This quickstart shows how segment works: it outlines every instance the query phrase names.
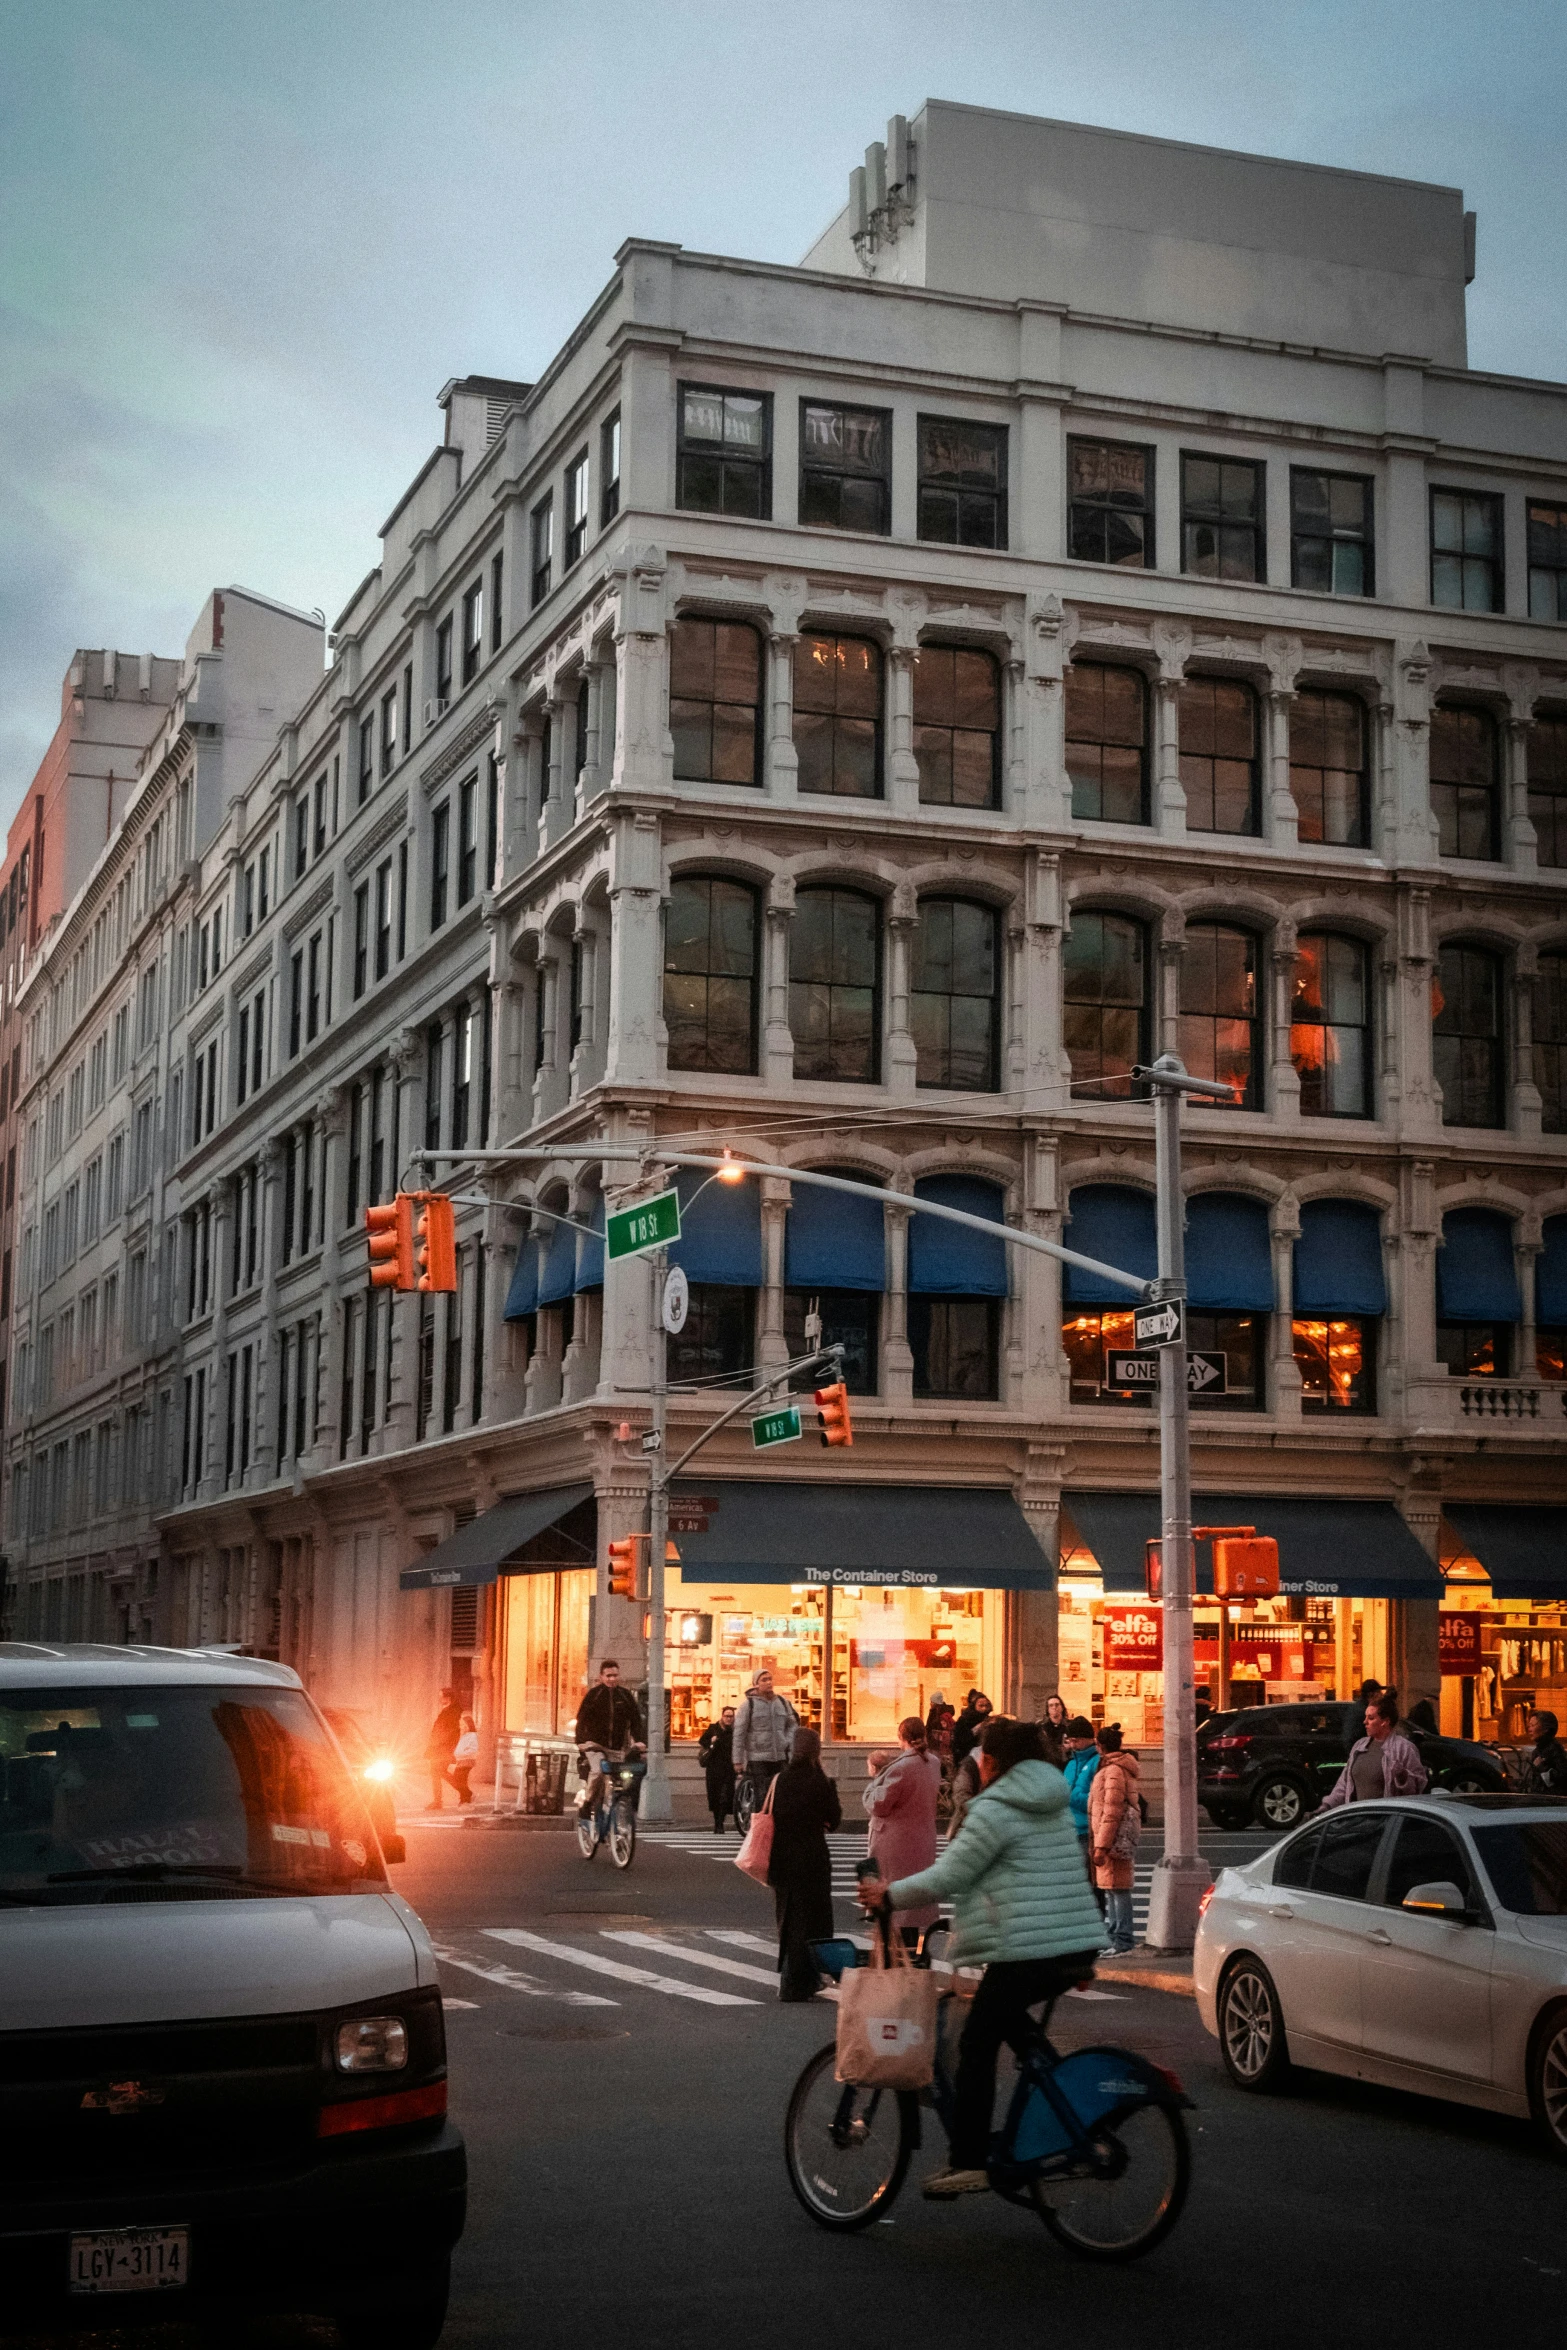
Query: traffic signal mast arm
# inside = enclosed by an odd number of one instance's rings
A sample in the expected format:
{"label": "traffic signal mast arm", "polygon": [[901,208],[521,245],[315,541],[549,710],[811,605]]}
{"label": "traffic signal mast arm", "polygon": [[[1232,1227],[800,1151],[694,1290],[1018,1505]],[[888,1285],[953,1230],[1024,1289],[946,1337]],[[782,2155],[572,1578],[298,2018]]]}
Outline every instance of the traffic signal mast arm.
{"label": "traffic signal mast arm", "polygon": [[664,1473],[664,1484],[670,1483],[691,1459],[723,1427],[772,1397],[781,1382],[796,1374],[831,1365],[835,1372],[841,1372],[843,1348],[833,1346],[791,1361],[714,1420]]}

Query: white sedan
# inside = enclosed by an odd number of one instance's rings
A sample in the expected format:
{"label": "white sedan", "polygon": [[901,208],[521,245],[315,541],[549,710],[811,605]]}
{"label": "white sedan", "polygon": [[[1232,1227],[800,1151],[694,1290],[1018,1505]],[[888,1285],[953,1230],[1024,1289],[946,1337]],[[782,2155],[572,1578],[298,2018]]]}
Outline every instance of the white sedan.
{"label": "white sedan", "polygon": [[1365,1802],[1323,1812],[1249,1866],[1223,1869],[1207,1897],[1195,1940],[1194,1979],[1201,2020],[1218,2039],[1229,2075],[1243,2090],[1274,2091],[1295,2064],[1535,2119],[1552,2151],[1567,2160],[1567,1801],[1506,1795],[1438,1796]]}

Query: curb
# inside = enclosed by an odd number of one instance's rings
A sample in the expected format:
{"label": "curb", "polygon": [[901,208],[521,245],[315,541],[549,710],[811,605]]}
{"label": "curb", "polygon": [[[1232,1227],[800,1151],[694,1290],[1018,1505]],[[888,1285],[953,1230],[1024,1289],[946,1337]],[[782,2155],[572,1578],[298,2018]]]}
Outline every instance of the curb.
{"label": "curb", "polygon": [[1182,1972],[1172,1967],[1157,1967],[1152,1965],[1101,1963],[1095,1969],[1095,1982],[1128,1984],[1189,1998],[1195,1998],[1193,1977],[1189,1971]]}

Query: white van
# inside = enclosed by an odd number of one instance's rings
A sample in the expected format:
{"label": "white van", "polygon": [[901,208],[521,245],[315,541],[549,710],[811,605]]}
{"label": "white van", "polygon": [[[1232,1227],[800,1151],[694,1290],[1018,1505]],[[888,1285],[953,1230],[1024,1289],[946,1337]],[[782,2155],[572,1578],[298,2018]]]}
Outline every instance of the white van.
{"label": "white van", "polygon": [[447,2115],[445,2033],[435,1960],[423,1924],[389,1886],[377,1833],[331,1731],[289,1667],[221,1652],[0,1643],[0,2264],[6,2321],[116,2323],[131,2307],[205,2318],[219,2308],[300,2310],[336,2318],[347,2344],[428,2350],[444,2325],[450,2254],[464,2227],[467,2160]]}

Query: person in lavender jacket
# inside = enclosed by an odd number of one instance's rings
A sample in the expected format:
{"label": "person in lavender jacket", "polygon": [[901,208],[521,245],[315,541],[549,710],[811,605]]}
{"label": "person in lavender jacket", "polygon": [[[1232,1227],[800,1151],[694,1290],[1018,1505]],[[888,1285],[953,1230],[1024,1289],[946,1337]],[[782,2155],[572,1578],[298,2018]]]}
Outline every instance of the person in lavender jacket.
{"label": "person in lavender jacket", "polygon": [[1335,1785],[1323,1800],[1323,1808],[1368,1799],[1424,1794],[1430,1781],[1415,1743],[1399,1729],[1398,1691],[1388,1688],[1372,1697],[1365,1710],[1366,1735],[1355,1743]]}
{"label": "person in lavender jacket", "polygon": [[[937,1855],[937,1798],[942,1779],[941,1764],[929,1750],[926,1727],[918,1717],[907,1717],[899,1725],[900,1753],[894,1758],[872,1754],[868,1764],[874,1774],[863,1795],[869,1819],[868,1853],[886,1883],[912,1876],[931,1866]],[[935,1922],[939,1913],[934,1903],[898,1913],[893,1921],[909,1940]]]}

